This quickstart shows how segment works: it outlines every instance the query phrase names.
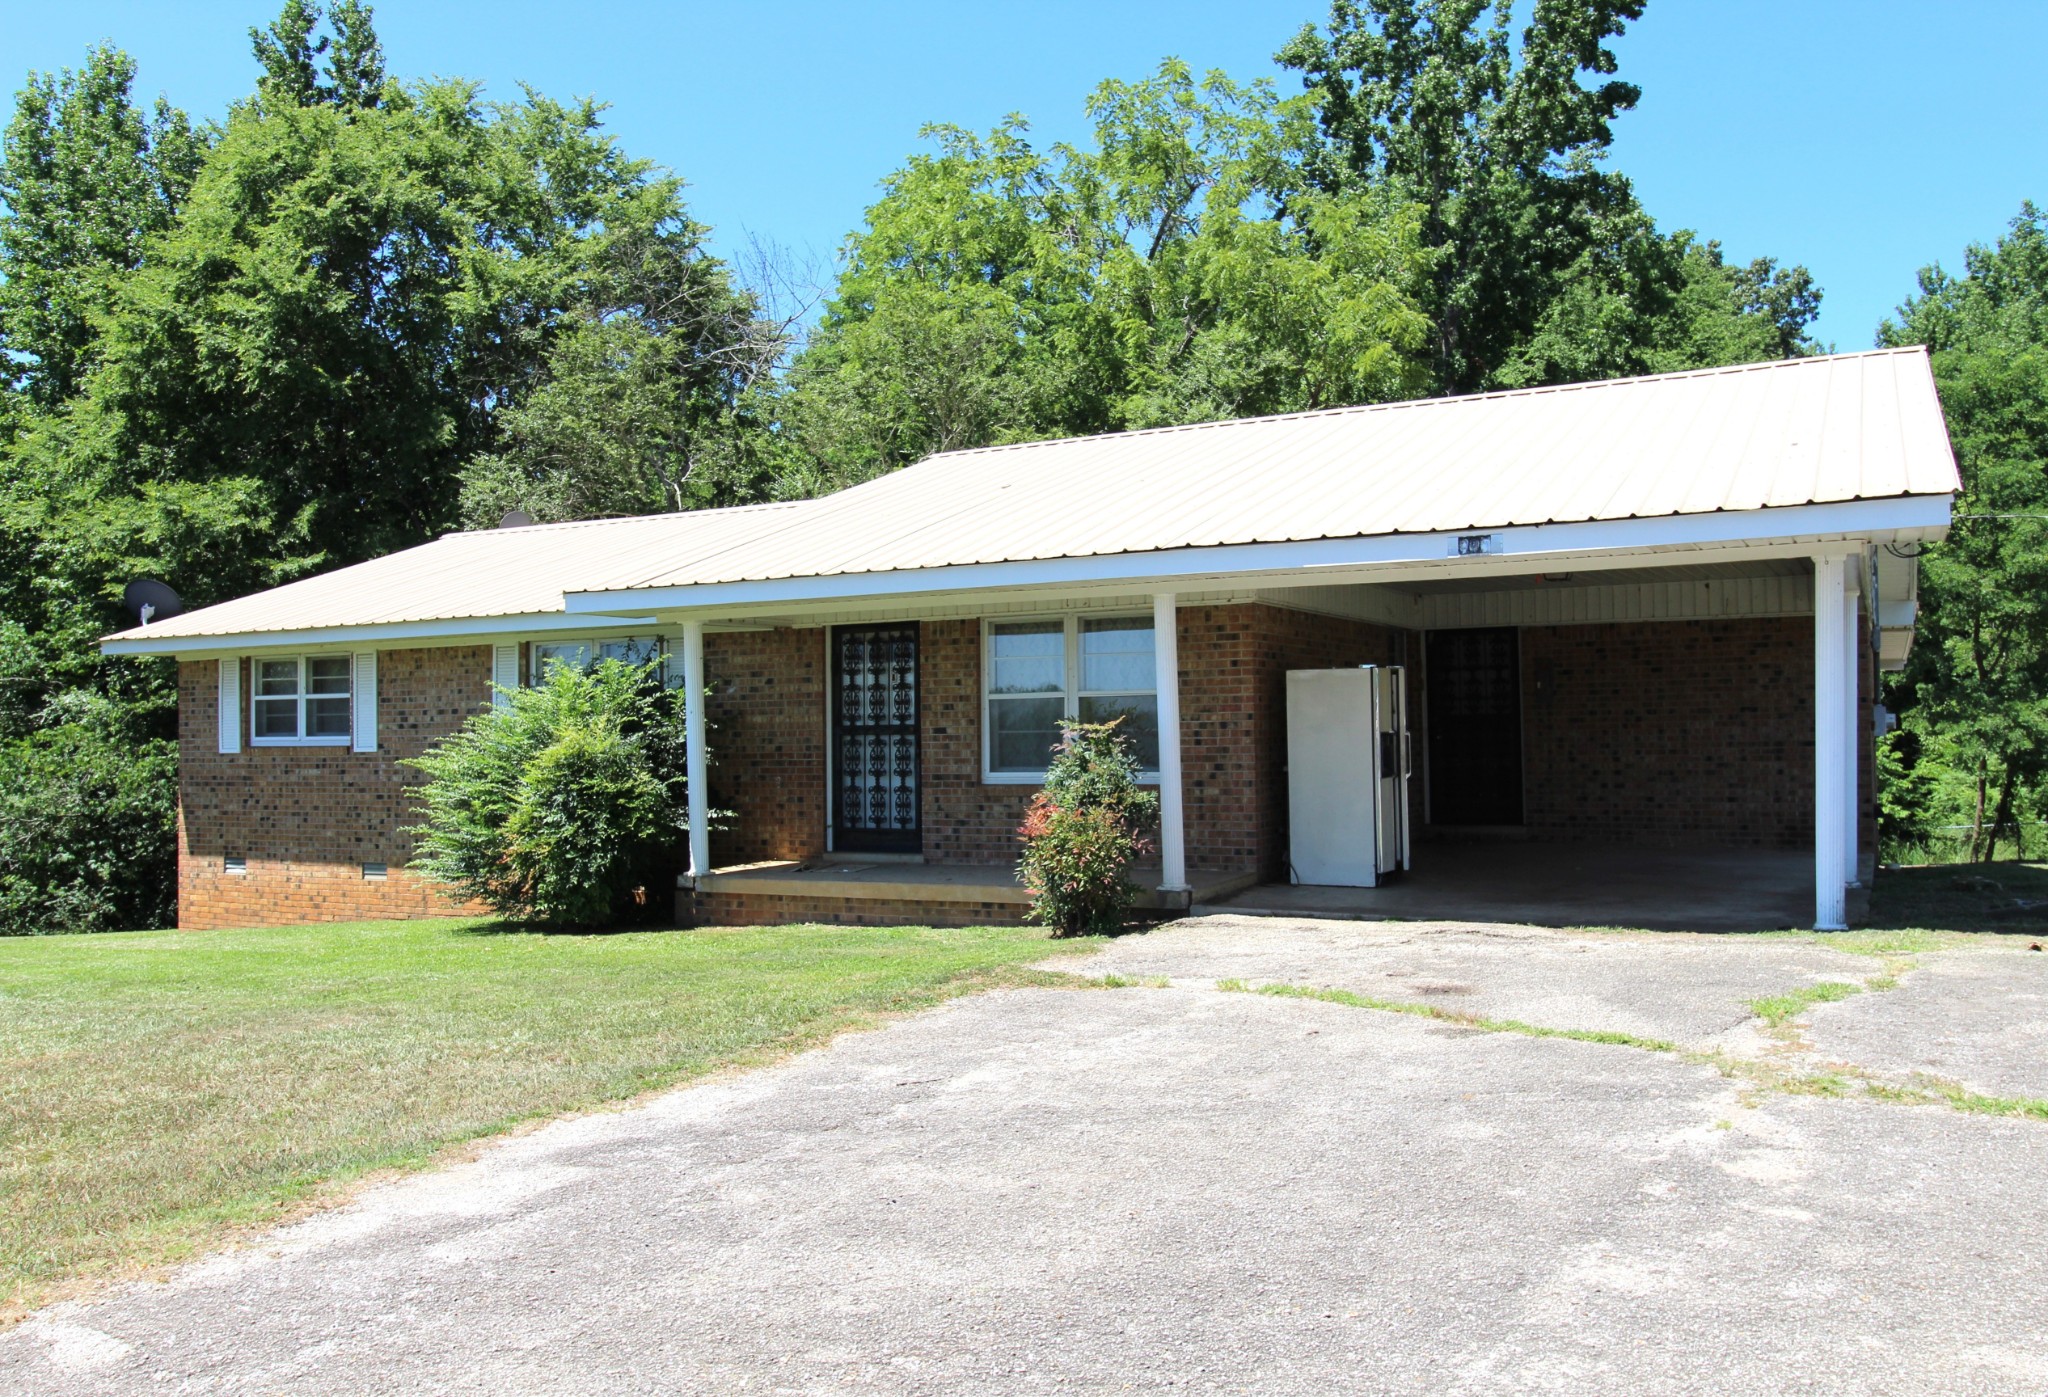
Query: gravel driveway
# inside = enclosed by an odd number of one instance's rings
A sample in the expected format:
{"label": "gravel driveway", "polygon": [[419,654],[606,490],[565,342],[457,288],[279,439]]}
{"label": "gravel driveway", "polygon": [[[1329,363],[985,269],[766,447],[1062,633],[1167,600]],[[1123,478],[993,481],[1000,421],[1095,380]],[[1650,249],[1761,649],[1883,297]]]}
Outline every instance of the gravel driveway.
{"label": "gravel driveway", "polygon": [[2048,1389],[2046,1122],[1763,1090],[1693,1056],[1504,1032],[1338,1004],[1217,990],[1215,980],[1319,982],[1538,1022],[1549,1017],[1805,1061],[1823,1016],[1909,992],[1915,983],[1825,1006],[1789,1038],[1760,1036],[1741,1000],[1835,978],[1861,983],[1877,964],[1804,943],[1402,927],[1196,921],[1117,943],[1082,972],[1165,978],[1170,987],[1009,991],[964,1000],[750,1074],[678,1091],[631,1110],[560,1122],[150,1284],[50,1310],[0,1338],[0,1389],[28,1393],[1124,1392],[2005,1393]]}

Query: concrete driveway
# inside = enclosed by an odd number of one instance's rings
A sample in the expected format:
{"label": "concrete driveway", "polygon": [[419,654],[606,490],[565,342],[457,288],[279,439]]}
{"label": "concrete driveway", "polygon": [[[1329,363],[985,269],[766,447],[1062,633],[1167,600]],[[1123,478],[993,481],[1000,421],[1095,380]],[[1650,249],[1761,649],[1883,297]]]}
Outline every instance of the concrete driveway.
{"label": "concrete driveway", "polygon": [[[2046,1121],[1779,1091],[1818,1072],[2008,1071],[2016,1054],[2002,1016],[1981,1034],[1960,1023],[1997,983],[1998,1016],[2041,987],[2039,955],[1987,948],[1919,957],[1910,968],[1800,942],[1200,919],[1118,942],[1081,971],[1168,986],[1000,992],[958,1002],[755,1073],[679,1091],[627,1112],[564,1121],[151,1284],[51,1310],[0,1338],[0,1388],[12,1392],[936,1393],[1121,1392],[2013,1393],[2048,1389]],[[1430,1017],[1216,988],[1231,981],[1312,985],[1520,1021],[1527,1030],[1489,1031]],[[1856,984],[1904,968],[1897,989],[1867,991],[1764,1032],[1743,1001],[1829,980]],[[1676,1053],[1529,1033],[1602,1028],[1686,1044]]]}

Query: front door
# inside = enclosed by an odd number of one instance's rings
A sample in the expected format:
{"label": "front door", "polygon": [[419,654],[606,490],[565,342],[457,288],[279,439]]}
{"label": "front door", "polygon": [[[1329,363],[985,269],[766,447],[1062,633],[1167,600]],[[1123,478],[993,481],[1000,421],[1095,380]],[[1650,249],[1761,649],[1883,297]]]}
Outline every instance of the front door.
{"label": "front door", "polygon": [[1426,700],[1430,823],[1437,825],[1515,826],[1523,823],[1522,761],[1518,632],[1512,628],[1432,631],[1427,635]]}
{"label": "front door", "polygon": [[833,631],[833,812],[835,852],[920,852],[918,622],[896,624],[836,627]]}

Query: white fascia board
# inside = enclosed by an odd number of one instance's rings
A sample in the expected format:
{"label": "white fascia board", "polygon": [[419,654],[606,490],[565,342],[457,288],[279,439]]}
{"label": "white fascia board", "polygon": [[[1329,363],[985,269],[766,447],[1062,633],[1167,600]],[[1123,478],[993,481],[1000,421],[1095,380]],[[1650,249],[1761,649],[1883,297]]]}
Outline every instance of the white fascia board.
{"label": "white fascia board", "polygon": [[378,624],[234,634],[151,638],[111,638],[99,642],[104,654],[194,656],[219,652],[414,641],[428,641],[458,644],[471,638],[560,633],[588,634],[598,630],[627,628],[648,629],[659,626],[653,616],[614,616],[596,610],[576,615],[553,613]]}
{"label": "white fascia board", "polygon": [[1191,548],[893,571],[565,593],[566,611],[582,615],[624,608],[659,611],[920,595],[931,592],[1118,583],[1152,583],[1256,574],[1291,575],[1312,586],[1318,573],[1451,563],[1458,538],[1476,534],[1492,535],[1499,547],[1483,556],[1496,567],[1516,559],[1567,558],[1578,553],[1675,550],[1868,538],[1873,535],[1939,536],[1949,525],[1952,496],[1938,495],[1632,519]]}

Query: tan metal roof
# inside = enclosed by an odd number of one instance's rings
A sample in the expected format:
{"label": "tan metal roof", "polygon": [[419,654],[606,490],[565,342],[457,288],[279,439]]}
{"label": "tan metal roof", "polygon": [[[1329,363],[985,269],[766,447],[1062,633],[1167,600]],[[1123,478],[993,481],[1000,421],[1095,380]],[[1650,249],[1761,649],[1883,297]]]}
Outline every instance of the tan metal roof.
{"label": "tan metal roof", "polygon": [[946,453],[839,494],[796,504],[466,534],[150,627],[149,638],[561,611],[563,594],[899,571],[1202,547],[1630,519],[1954,493],[1959,483],[1927,358],[1918,348],[1831,356],[1599,383],[1409,402]]}
{"label": "tan metal roof", "polygon": [[837,495],[705,554],[669,557],[650,569],[627,557],[590,591],[887,571],[1213,546],[1675,515],[1950,492],[1958,481],[1926,356],[1913,348],[1573,386],[1430,400],[946,453]]}
{"label": "tan metal roof", "polygon": [[802,509],[804,501],[720,510],[455,533],[433,542],[127,631],[111,639],[161,639],[561,613],[564,592],[579,588],[626,557],[688,556],[715,547],[729,534],[751,530],[762,518]]}

